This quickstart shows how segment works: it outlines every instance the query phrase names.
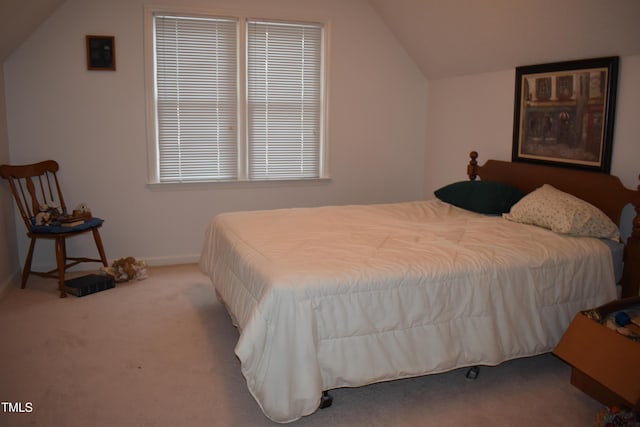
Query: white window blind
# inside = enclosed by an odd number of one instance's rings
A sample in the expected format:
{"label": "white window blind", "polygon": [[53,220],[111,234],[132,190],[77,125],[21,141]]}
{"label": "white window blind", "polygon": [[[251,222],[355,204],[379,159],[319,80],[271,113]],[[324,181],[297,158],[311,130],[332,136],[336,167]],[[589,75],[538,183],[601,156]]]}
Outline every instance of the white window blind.
{"label": "white window blind", "polygon": [[247,25],[247,123],[249,179],[287,179],[316,178],[320,176],[322,101],[322,26],[318,24],[302,24],[248,20]]}
{"label": "white window blind", "polygon": [[233,19],[166,16],[155,15],[154,19],[155,27],[156,117],[158,172],[160,182],[216,180],[236,179],[238,166],[238,84],[237,21]]}
{"label": "white window blind", "polygon": [[324,90],[324,24],[251,19],[240,17],[222,17],[184,14],[149,7],[145,20],[145,28],[150,28],[149,63],[153,65],[148,91],[150,130],[150,158],[152,182],[177,182],[253,180],[287,180],[327,177],[324,156]]}

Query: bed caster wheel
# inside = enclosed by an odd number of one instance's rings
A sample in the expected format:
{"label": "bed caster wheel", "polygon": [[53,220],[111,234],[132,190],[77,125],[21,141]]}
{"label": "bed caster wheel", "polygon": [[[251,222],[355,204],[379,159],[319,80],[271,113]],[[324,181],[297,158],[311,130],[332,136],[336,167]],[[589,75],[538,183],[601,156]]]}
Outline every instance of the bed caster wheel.
{"label": "bed caster wheel", "polygon": [[478,366],[474,366],[474,367],[469,368],[465,376],[469,380],[476,380],[479,375],[479,368]]}
{"label": "bed caster wheel", "polygon": [[331,406],[333,402],[333,396],[329,395],[328,391],[323,391],[322,396],[320,402],[319,409],[323,409],[327,408]]}

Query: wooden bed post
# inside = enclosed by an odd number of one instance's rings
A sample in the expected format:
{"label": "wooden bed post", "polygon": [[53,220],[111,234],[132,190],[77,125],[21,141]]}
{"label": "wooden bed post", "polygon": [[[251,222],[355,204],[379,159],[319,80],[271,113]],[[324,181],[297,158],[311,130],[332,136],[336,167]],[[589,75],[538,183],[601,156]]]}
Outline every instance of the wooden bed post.
{"label": "wooden bed post", "polygon": [[471,159],[467,168],[467,173],[471,181],[475,181],[477,177],[478,173],[478,165],[477,161],[478,153],[475,151],[471,151],[469,155]]}

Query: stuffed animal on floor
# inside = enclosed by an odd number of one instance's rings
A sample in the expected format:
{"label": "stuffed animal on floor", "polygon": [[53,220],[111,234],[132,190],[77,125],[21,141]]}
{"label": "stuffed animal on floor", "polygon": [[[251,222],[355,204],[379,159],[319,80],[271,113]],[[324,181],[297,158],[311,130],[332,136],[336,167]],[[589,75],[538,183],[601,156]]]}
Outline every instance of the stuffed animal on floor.
{"label": "stuffed animal on floor", "polygon": [[103,267],[103,271],[114,278],[116,282],[124,282],[132,280],[142,280],[148,277],[146,269],[146,262],[137,260],[133,257],[126,257],[114,260],[110,267]]}

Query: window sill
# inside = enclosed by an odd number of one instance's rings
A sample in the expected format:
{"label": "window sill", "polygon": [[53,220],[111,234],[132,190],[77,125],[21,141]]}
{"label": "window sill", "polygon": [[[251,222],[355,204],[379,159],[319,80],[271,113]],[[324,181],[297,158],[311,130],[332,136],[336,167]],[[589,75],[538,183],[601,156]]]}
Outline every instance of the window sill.
{"label": "window sill", "polygon": [[274,188],[295,187],[318,186],[323,186],[327,185],[331,182],[331,178],[317,178],[290,180],[234,180],[179,182],[153,182],[145,184],[148,190],[155,191],[171,191],[194,190],[221,189],[236,189],[259,188]]}

